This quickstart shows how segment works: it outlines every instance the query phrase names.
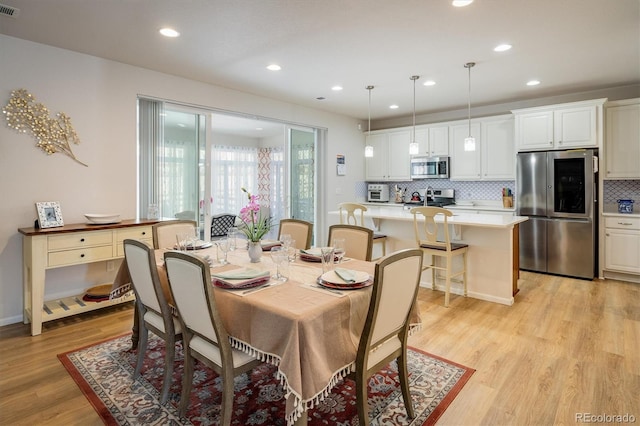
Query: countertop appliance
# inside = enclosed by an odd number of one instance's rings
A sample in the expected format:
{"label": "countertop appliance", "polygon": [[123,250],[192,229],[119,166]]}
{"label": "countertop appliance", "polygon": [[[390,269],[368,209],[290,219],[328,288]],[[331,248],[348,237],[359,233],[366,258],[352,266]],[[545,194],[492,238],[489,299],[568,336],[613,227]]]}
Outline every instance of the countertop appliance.
{"label": "countertop appliance", "polygon": [[449,205],[455,204],[455,189],[435,189],[427,188],[425,191],[424,196],[422,201],[409,201],[404,204],[405,208],[408,209],[415,207],[426,206],[430,206],[443,207]]}
{"label": "countertop appliance", "polygon": [[598,151],[593,149],[519,153],[517,159],[517,185],[516,189],[517,215],[528,216],[529,220],[520,224],[519,242],[520,260],[520,267],[526,270],[591,279],[596,275],[597,255],[597,196]]}
{"label": "countertop appliance", "polygon": [[449,178],[450,169],[449,164],[449,156],[435,157],[415,156],[410,159],[410,174],[412,179],[439,178]]}
{"label": "countertop appliance", "polygon": [[385,202],[383,203],[389,202],[390,198],[389,197],[389,189],[388,185],[384,184],[368,184],[368,199],[367,197],[368,202]]}

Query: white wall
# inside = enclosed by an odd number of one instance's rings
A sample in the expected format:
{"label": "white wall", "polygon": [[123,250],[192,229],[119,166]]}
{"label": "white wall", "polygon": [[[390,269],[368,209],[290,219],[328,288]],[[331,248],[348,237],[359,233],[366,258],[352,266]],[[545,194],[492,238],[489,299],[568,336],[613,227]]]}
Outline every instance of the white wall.
{"label": "white wall", "polygon": [[[124,218],[134,218],[136,210],[136,99],[139,94],[195,105],[262,116],[313,127],[328,128],[328,143],[323,152],[325,166],[320,177],[324,188],[333,188],[324,194],[326,202],[322,211],[333,210],[338,202],[355,199],[355,182],[364,178],[363,135],[357,128],[358,120],[185,79],[65,50],[0,35],[0,105],[5,106],[13,89],[25,88],[53,113],[63,112],[69,115],[82,144],[72,147],[75,155],[90,167],[83,167],[62,154],[48,156],[38,149],[30,136],[17,133],[0,122],[0,250],[0,325],[22,321],[22,238],[16,229],[33,226],[36,217],[34,204],[38,201],[60,201],[65,223],[84,222],[83,213],[118,212]],[[47,272],[47,297],[75,294],[108,278],[104,263]],[[346,154],[349,171],[346,177],[335,176],[335,154]],[[335,196],[335,187],[341,188],[343,195]]]}

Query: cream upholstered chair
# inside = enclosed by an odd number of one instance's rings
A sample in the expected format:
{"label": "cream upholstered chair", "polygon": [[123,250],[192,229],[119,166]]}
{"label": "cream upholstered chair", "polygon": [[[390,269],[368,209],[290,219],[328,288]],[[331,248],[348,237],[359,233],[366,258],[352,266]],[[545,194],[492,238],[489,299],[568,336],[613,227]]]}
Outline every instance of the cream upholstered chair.
{"label": "cream upholstered chair", "polygon": [[294,219],[281,219],[278,234],[278,240],[284,234],[289,234],[295,242],[295,249],[310,249],[312,242],[313,224],[304,220]]}
{"label": "cream upholstered chair", "polygon": [[127,238],[123,241],[125,257],[136,299],[139,329],[137,351],[137,361],[133,376],[135,380],[140,374],[147,348],[149,330],[166,341],[165,357],[165,368],[161,393],[161,403],[166,404],[172,379],[175,354],[175,342],[182,338],[182,329],[178,319],[174,317],[164,295],[158,274],[154,251],[143,242]]}
{"label": "cream upholstered chair", "polygon": [[[431,261],[429,265],[423,267],[424,270],[431,268],[432,274],[432,288],[436,289],[437,270],[444,271],[446,283],[445,292],[445,307],[449,306],[451,278],[462,275],[463,286],[464,290],[464,296],[467,297],[467,257],[468,245],[463,243],[453,243],[450,238],[449,231],[449,227],[447,218],[454,214],[446,209],[438,207],[417,207],[410,210],[413,215],[414,221],[414,230],[417,244],[425,254],[431,256]],[[435,220],[436,215],[443,215],[443,241],[438,241],[438,225]],[[463,261],[463,265],[461,270],[453,272],[453,257],[461,254]],[[436,256],[444,258],[446,262],[445,266],[436,266]],[[419,220],[422,215],[423,221]]]}
{"label": "cream upholstered chair", "polygon": [[168,251],[164,255],[170,289],[182,324],[184,356],[184,369],[181,398],[179,408],[180,415],[184,416],[188,407],[194,372],[194,360],[199,360],[219,374],[222,380],[222,399],[220,419],[220,425],[230,425],[234,394],[234,377],[253,368],[262,362],[245,353],[231,348],[229,337],[218,312],[211,278],[209,265],[196,256],[180,252]]}
{"label": "cream upholstered chair", "polygon": [[176,235],[182,233],[195,233],[196,226],[196,222],[192,220],[172,220],[170,221],[163,221],[153,225],[152,228],[153,240],[154,248],[158,249],[162,248],[166,249],[175,246],[177,242]]}
{"label": "cream upholstered chair", "polygon": [[416,299],[420,280],[423,255],[420,249],[406,249],[394,253],[377,261],[375,268],[374,281],[369,309],[357,351],[355,372],[356,390],[356,401],[360,425],[364,426],[369,425],[367,402],[368,398],[367,385],[370,377],[393,360],[397,359],[399,381],[407,414],[411,419],[415,416],[409,388],[407,365],[407,344],[410,315]]}
{"label": "cream upholstered chair", "polygon": [[[342,203],[338,205],[339,210],[340,224],[346,224],[360,226],[365,226],[364,218],[364,214],[367,210],[367,207],[361,204],[355,203]],[[386,254],[386,247],[387,235],[374,232],[373,237],[373,244],[381,244],[382,254],[383,258]]]}
{"label": "cream upholstered chair", "polygon": [[330,226],[329,230],[328,245],[330,246],[334,238],[345,238],[345,256],[360,260],[371,261],[373,241],[373,232],[371,229],[359,226],[351,225],[340,225],[339,224]]}
{"label": "cream upholstered chair", "polygon": [[226,237],[228,233],[230,228],[234,227],[236,220],[236,215],[227,213],[219,214],[212,217],[210,235],[212,240],[214,240]]}

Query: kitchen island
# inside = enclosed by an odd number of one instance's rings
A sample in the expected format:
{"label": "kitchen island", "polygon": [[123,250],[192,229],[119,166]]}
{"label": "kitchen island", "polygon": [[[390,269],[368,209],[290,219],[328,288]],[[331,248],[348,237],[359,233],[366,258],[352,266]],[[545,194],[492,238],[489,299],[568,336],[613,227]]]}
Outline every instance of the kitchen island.
{"label": "kitchen island", "polygon": [[[519,266],[519,224],[529,219],[522,216],[487,214],[458,214],[454,212],[454,216],[448,218],[452,240],[469,244],[467,259],[467,280],[468,296],[479,299],[507,305],[511,305],[518,290]],[[416,247],[413,219],[413,215],[407,210],[394,207],[369,207],[364,219],[373,225],[376,231],[387,235],[387,254],[403,249]],[[452,280],[450,293],[463,295],[462,282]],[[422,275],[421,286],[431,287],[431,272],[429,271]],[[338,211],[330,211],[329,216],[329,225],[339,223]],[[454,270],[461,267],[461,259],[457,257],[454,264]],[[436,288],[444,291],[444,280],[439,280]]]}

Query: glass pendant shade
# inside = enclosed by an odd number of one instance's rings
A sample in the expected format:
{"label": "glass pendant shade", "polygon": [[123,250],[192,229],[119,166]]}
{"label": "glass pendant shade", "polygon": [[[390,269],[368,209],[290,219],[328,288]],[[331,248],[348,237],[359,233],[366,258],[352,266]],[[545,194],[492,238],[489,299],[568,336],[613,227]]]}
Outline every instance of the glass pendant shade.
{"label": "glass pendant shade", "polygon": [[416,133],[415,129],[416,125],[415,123],[416,103],[416,94],[415,90],[416,84],[416,80],[419,79],[419,76],[415,75],[410,77],[413,82],[413,132],[411,141],[409,145],[409,155],[415,155],[419,153],[419,145],[416,140]]}
{"label": "glass pendant shade", "polygon": [[[365,88],[368,90],[369,94],[369,98],[368,113],[369,113],[368,120],[368,130],[367,137],[371,136],[370,135],[371,127],[371,91],[374,87],[375,86],[370,85]],[[366,158],[370,158],[374,156],[374,151],[373,146],[369,145],[365,145],[365,156]]]}
{"label": "glass pendant shade", "polygon": [[465,138],[464,143],[464,151],[476,151],[476,142],[474,138],[471,133],[471,117],[470,112],[471,104],[470,100],[471,92],[471,68],[475,66],[475,62],[469,62],[463,66],[468,69],[468,131],[469,129],[468,137]]}
{"label": "glass pendant shade", "polygon": [[410,155],[417,155],[419,152],[419,145],[415,140],[409,144],[409,151]]}
{"label": "glass pendant shade", "polygon": [[476,147],[476,142],[474,137],[470,136],[464,139],[464,151],[475,151]]}

